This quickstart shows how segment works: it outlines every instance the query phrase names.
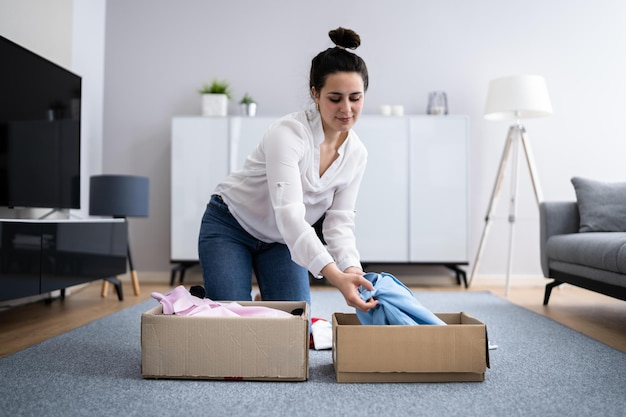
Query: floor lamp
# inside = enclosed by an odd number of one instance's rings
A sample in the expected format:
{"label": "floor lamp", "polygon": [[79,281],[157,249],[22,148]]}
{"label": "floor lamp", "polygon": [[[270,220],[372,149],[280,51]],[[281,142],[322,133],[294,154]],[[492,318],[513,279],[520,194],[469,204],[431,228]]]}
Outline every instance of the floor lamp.
{"label": "floor lamp", "polygon": [[[149,212],[149,178],[126,175],[97,175],[90,178],[90,215],[103,216],[111,216],[115,218],[140,217],[147,217]],[[127,258],[134,292],[135,296],[140,294],[139,280],[133,264],[130,247],[130,241],[128,240]],[[104,279],[102,291],[102,296],[105,297],[108,291],[108,283],[113,281],[118,291],[118,298],[122,300],[121,285],[110,279]]]}
{"label": "floor lamp", "polygon": [[510,127],[500,162],[498,171],[485,218],[485,223],[475,260],[472,267],[469,283],[471,283],[478,268],[491,223],[491,217],[497,201],[507,163],[512,152],[511,187],[509,205],[509,235],[507,265],[505,295],[508,295],[511,275],[514,232],[516,218],[518,181],[518,165],[520,142],[526,159],[537,204],[543,199],[529,140],[524,127],[521,123],[522,119],[546,116],[552,114],[552,108],[545,81],[543,77],[535,75],[520,75],[495,79],[490,82],[485,109],[485,119],[492,120],[515,120],[515,124]]}

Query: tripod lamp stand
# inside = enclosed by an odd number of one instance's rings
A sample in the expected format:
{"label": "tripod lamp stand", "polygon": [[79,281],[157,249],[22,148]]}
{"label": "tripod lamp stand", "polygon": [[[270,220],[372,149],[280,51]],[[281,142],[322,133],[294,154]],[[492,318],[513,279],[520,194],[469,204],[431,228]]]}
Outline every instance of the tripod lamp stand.
{"label": "tripod lamp stand", "polygon": [[515,124],[510,127],[501,159],[498,171],[485,218],[485,223],[475,260],[472,267],[469,283],[471,283],[478,268],[491,223],[491,219],[502,183],[506,166],[512,153],[511,179],[508,220],[509,224],[509,235],[505,295],[509,292],[517,204],[518,176],[518,165],[520,142],[525,156],[537,204],[543,199],[529,140],[525,129],[519,120],[552,115],[552,108],[545,81],[543,77],[535,75],[520,75],[495,79],[490,82],[485,109],[485,119],[492,120],[515,120]]}
{"label": "tripod lamp stand", "polygon": [[[90,215],[103,216],[111,216],[115,218],[140,217],[147,217],[149,212],[149,178],[129,175],[95,175],[90,178]],[[132,261],[130,244],[128,240],[127,259],[135,296],[140,294],[139,280]],[[102,296],[107,296],[109,280],[103,281]],[[116,287],[118,291],[118,296],[121,301],[121,285]]]}

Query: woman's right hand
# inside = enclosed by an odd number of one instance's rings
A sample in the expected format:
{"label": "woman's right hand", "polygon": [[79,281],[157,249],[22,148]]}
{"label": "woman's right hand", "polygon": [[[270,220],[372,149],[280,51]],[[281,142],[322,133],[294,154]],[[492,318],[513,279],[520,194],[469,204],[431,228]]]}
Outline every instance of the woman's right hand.
{"label": "woman's right hand", "polygon": [[347,305],[366,312],[377,305],[378,301],[372,298],[367,301],[362,300],[358,289],[361,285],[368,290],[373,291],[374,287],[370,281],[363,277],[363,272],[352,269],[346,272],[340,271],[333,262],[323,268],[321,272],[324,277],[328,280],[330,284],[337,288],[345,298]]}

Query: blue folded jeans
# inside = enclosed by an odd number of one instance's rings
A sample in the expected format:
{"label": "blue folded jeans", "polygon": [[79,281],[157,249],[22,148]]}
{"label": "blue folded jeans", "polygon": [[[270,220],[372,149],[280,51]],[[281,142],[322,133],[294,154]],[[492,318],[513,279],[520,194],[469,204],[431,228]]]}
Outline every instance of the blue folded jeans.
{"label": "blue folded jeans", "polygon": [[366,290],[363,286],[359,288],[361,298],[366,301],[372,297],[378,301],[378,305],[367,312],[356,311],[358,317],[362,325],[419,325],[423,324],[438,325],[446,325],[446,323],[440,319],[433,313],[424,307],[414,296],[411,290],[391,274],[382,272],[380,273],[367,273],[363,276],[370,281],[375,286],[373,291]]}

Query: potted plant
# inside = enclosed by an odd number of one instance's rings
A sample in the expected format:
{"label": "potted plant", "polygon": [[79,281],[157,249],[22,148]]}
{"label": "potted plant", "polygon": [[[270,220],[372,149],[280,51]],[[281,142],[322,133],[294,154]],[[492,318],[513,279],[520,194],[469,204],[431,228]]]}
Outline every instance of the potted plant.
{"label": "potted plant", "polygon": [[240,101],[240,108],[242,116],[247,116],[254,117],[256,113],[256,109],[257,105],[253,98],[246,92],[243,97]]}
{"label": "potted plant", "polygon": [[228,101],[231,97],[230,84],[226,81],[222,81],[215,79],[209,84],[203,84],[202,88],[197,91],[202,95],[202,112],[203,116],[227,116]]}

